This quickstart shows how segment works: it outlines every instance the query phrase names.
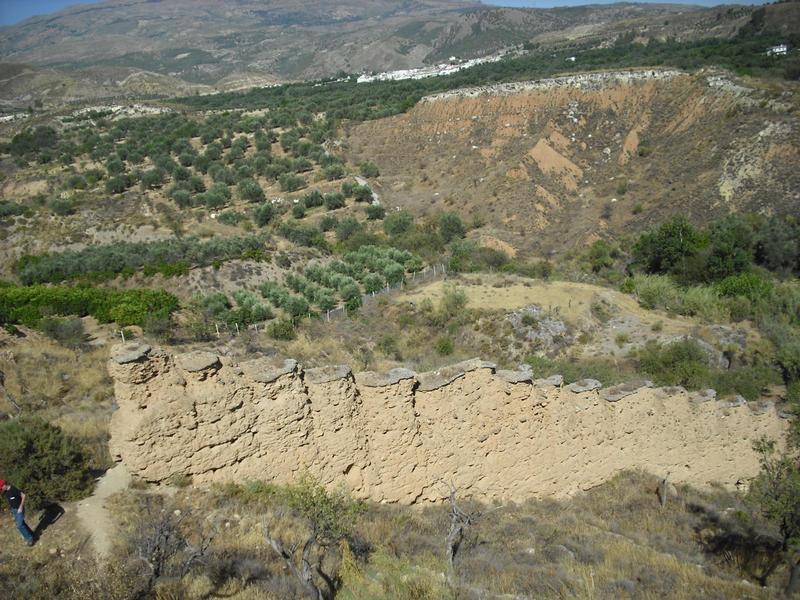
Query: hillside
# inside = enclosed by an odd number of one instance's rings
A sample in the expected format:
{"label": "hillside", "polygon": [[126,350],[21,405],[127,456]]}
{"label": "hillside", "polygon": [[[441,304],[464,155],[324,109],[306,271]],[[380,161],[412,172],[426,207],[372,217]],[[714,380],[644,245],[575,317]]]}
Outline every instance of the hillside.
{"label": "hillside", "polygon": [[550,80],[458,90],[429,97],[407,113],[387,119],[370,121],[348,128],[346,140],[352,162],[372,160],[382,169],[381,192],[384,202],[424,215],[457,208],[515,249],[543,253],[583,246],[602,236],[618,237],[664,220],[669,214],[682,213],[699,222],[733,211],[792,214],[800,201],[797,166],[800,131],[796,115],[797,101],[790,87],[769,89],[708,71],[694,76],[677,71],[641,70],[567,76]]}
{"label": "hillside", "polygon": [[[25,491],[31,548],[13,527],[0,528],[0,580],[11,593],[34,600],[294,600],[765,599],[800,595],[800,111],[800,3],[709,8],[624,4],[538,10],[500,9],[456,1],[113,0],[27,21],[0,34],[0,478]],[[427,76],[387,70],[423,65]]]}
{"label": "hillside", "polygon": [[[592,41],[599,43],[612,41],[619,35],[638,30],[644,37],[685,39],[731,35],[750,19],[751,9],[740,7],[701,9],[675,5],[623,4],[541,10],[496,8],[459,0],[416,1],[399,3],[380,0],[352,2],[276,0],[266,3],[250,0],[225,5],[210,0],[158,2],[113,0],[69,9],[56,14],[32,18],[13,26],[0,28],[0,60],[55,70],[67,79],[81,78],[81,73],[101,66],[107,74],[101,81],[121,82],[133,71],[143,71],[181,80],[183,88],[195,84],[213,85],[222,90],[281,81],[328,77],[341,72],[352,73],[405,69],[446,61],[453,55],[464,58],[488,54],[525,43],[555,45]],[[67,94],[48,93],[32,82],[31,87],[3,97],[22,106],[26,95],[52,100],[84,98],[79,89]],[[181,91],[166,80],[148,90],[171,95]],[[141,96],[143,89],[112,90]],[[116,94],[99,86],[98,92]]]}

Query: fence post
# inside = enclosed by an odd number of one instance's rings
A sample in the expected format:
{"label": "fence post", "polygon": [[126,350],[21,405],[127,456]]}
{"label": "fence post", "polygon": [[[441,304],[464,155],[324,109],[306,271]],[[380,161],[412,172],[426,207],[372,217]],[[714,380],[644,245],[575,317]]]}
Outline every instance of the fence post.
{"label": "fence post", "polygon": [[236,333],[237,337],[240,333],[238,323],[235,323]]}
{"label": "fence post", "polygon": [[122,342],[124,343],[126,342],[124,334],[124,330],[122,329],[119,330],[120,333]]}
{"label": "fence post", "polygon": [[218,323],[215,323],[216,334],[219,339],[220,335],[219,327]]}
{"label": "fence post", "polygon": [[327,310],[327,322],[330,322],[330,315],[331,311],[329,310]]}

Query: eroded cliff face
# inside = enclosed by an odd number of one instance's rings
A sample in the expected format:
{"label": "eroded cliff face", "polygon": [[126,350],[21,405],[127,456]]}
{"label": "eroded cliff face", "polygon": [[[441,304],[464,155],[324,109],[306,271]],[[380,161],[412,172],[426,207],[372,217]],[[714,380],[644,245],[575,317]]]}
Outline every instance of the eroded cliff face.
{"label": "eroded cliff face", "polygon": [[488,499],[517,500],[545,496],[561,497],[601,484],[619,470],[640,467],[659,474],[671,473],[671,480],[704,486],[716,481],[729,487],[756,474],[759,467],[750,442],[760,436],[782,439],[787,425],[770,406],[756,412],[748,404],[734,405],[717,401],[712,393],[688,393],[681,388],[654,388],[647,382],[602,389],[591,379],[564,387],[559,376],[532,381],[529,372],[497,370],[493,364],[474,359],[431,373],[417,374],[405,369],[354,374],[345,366],[303,369],[292,359],[279,364],[263,358],[238,363],[204,352],[173,356],[145,345],[131,344],[115,347],[109,364],[119,406],[111,422],[111,453],[134,473],[149,481],[162,481],[174,474],[190,475],[195,483],[249,480],[290,482],[306,470],[326,484],[344,484],[356,496],[377,501],[409,503],[439,500],[448,492],[442,481],[454,482],[462,493]]}
{"label": "eroded cliff face", "polygon": [[380,166],[381,203],[410,209],[416,215],[457,208],[463,218],[478,217],[483,233],[493,235],[516,250],[544,253],[590,243],[607,232],[615,236],[645,229],[680,213],[701,224],[733,212],[771,214],[794,214],[799,199],[800,173],[797,168],[800,151],[800,130],[791,94],[773,95],[712,72],[690,74],[668,69],[643,69],[579,74],[542,80],[460,89],[428,97],[404,114],[346,126],[349,159],[355,164],[368,159]]}

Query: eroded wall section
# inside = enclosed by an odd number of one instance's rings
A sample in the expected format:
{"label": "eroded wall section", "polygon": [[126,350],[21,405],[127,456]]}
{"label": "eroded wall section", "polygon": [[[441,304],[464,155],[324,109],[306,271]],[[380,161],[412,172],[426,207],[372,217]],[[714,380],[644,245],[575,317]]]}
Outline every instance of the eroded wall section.
{"label": "eroded wall section", "polygon": [[658,474],[671,473],[671,480],[703,486],[715,481],[729,486],[754,475],[759,467],[750,442],[761,435],[782,439],[787,425],[770,406],[756,410],[746,403],[722,403],[711,392],[690,394],[681,388],[653,388],[647,381],[604,389],[591,379],[564,387],[559,376],[532,381],[529,372],[497,370],[493,364],[473,359],[432,373],[417,374],[405,369],[354,374],[345,366],[302,370],[292,359],[278,364],[265,358],[236,363],[209,353],[198,352],[174,356],[145,345],[131,344],[114,348],[109,365],[119,406],[111,422],[111,452],[135,474],[149,481],[162,481],[175,474],[190,475],[195,483],[256,479],[287,483],[306,470],[327,484],[343,482],[355,495],[377,501],[410,503],[440,499],[447,491],[442,481],[453,481],[464,494],[509,500],[546,496],[561,497],[600,484],[621,469],[640,467]]}

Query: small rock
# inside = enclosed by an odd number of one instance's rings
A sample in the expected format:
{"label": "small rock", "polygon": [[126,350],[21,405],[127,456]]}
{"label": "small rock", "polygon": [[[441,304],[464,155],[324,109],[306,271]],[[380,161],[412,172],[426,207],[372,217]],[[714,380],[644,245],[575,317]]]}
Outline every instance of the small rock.
{"label": "small rock", "polygon": [[353,372],[348,365],[335,365],[309,369],[305,371],[304,376],[305,383],[317,384],[321,384],[349,378]]}
{"label": "small rock", "polygon": [[756,404],[750,403],[750,407],[755,415],[762,415],[771,412],[775,410],[775,406],[774,402],[770,401],[764,401]]}
{"label": "small rock", "polygon": [[544,548],[543,553],[548,560],[552,562],[562,562],[575,560],[575,556],[573,552],[564,546],[559,544],[551,545]]}
{"label": "small rock", "polygon": [[176,361],[181,368],[188,372],[200,372],[209,369],[221,367],[219,356],[209,352],[196,351],[176,356]]}
{"label": "small rock", "polygon": [[712,389],[699,390],[701,391],[691,392],[689,395],[689,399],[691,402],[700,403],[709,402],[707,401],[715,400],[717,396],[717,392]]}
{"label": "small rock", "polygon": [[152,349],[149,345],[136,342],[127,343],[115,346],[112,350],[112,359],[118,364],[127,364],[143,360]]}
{"label": "small rock", "polygon": [[603,384],[599,381],[594,379],[582,379],[584,380],[577,381],[567,386],[566,389],[575,393],[581,393],[596,390],[601,388]]}
{"label": "small rock", "polygon": [[563,385],[563,375],[553,375],[547,378],[534,380],[533,385],[539,387],[543,387],[550,386],[559,387]]}
{"label": "small rock", "polygon": [[653,383],[649,381],[639,380],[621,384],[608,388],[602,393],[602,397],[609,402],[616,402],[635,393],[640,389],[646,387],[652,387]]}
{"label": "small rock", "polygon": [[744,397],[739,394],[736,394],[733,399],[727,402],[720,403],[722,408],[735,408],[747,405],[747,401]]}
{"label": "small rock", "polygon": [[506,382],[513,384],[531,382],[532,380],[532,375],[530,370],[522,370],[518,371],[508,370],[496,370],[496,376]]}
{"label": "small rock", "polygon": [[358,380],[359,384],[369,387],[383,387],[395,384],[402,380],[415,378],[415,372],[406,368],[394,368],[386,372],[375,372],[371,371],[363,372],[358,374]]}

